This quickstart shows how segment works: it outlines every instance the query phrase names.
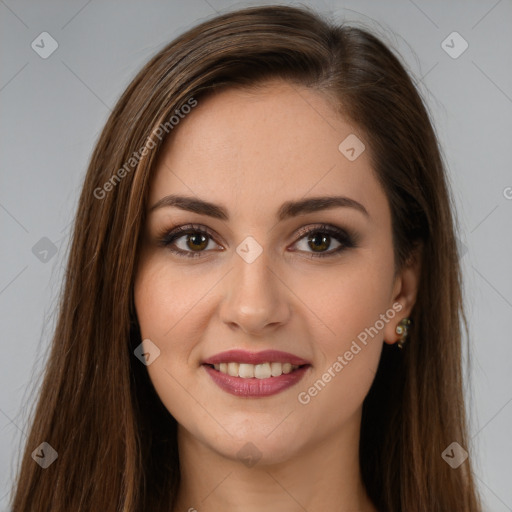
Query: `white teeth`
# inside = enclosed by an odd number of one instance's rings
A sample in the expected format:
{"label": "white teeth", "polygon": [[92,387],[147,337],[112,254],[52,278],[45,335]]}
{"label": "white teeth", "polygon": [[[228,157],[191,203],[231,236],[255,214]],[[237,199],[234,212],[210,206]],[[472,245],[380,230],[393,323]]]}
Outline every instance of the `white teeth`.
{"label": "white teeth", "polygon": [[229,362],[228,364],[227,373],[231,376],[238,377],[239,363],[233,362]]}
{"label": "white teeth", "polygon": [[239,377],[244,378],[253,378],[255,375],[255,369],[254,365],[248,364],[239,364],[238,375]]}
{"label": "white teeth", "polygon": [[282,373],[282,364],[278,362],[272,362],[270,365],[271,369],[271,373],[272,377],[280,376]]}
{"label": "white teeth", "polygon": [[259,364],[254,366],[254,377],[258,378],[259,379],[265,379],[271,377],[271,371],[270,364],[268,363],[262,363],[264,364]]}
{"label": "white teeth", "polygon": [[292,365],[291,363],[269,362],[258,364],[256,365],[244,363],[229,362],[227,363],[213,364],[214,368],[222,373],[235,377],[265,379],[272,377],[277,377],[283,374],[287,374],[300,367],[297,365]]}

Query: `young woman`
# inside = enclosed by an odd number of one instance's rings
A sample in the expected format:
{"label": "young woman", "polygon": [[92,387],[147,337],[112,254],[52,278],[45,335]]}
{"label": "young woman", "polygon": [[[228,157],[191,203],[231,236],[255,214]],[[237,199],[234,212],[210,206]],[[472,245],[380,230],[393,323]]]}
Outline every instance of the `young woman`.
{"label": "young woman", "polygon": [[480,512],[481,508],[473,474],[463,397],[460,322],[466,324],[462,303],[453,206],[435,134],[422,100],[399,60],[383,43],[365,30],[331,24],[304,8],[273,6],[246,9],[216,17],[186,32],[158,53],[133,80],[114,109],[94,150],[79,202],[58,322],[43,384],[11,501],[13,512],[121,511],[125,512],[232,511],[297,511]]}

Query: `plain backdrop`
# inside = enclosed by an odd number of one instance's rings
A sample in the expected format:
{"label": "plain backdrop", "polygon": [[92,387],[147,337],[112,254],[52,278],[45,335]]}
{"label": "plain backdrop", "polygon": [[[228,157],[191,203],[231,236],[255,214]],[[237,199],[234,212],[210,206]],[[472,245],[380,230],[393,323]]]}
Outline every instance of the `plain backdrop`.
{"label": "plain backdrop", "polygon": [[[262,2],[233,2],[221,0],[153,1],[53,1],[37,2],[0,0],[0,206],[1,244],[0,297],[2,340],[0,380],[0,510],[7,510],[7,499],[20,449],[27,434],[27,410],[33,402],[55,322],[55,306],[61,284],[70,230],[83,177],[95,142],[115,102],[141,66],[163,46],[185,30],[216,14]],[[512,177],[510,152],[512,147],[512,0],[453,1],[328,1],[302,2],[339,21],[344,20],[370,29],[402,55],[430,110],[441,143],[458,212],[466,302],[471,332],[470,340],[472,367],[465,388],[470,417],[471,443],[469,450],[487,511],[498,512],[512,511],[512,369],[512,343],[509,322],[512,317]]]}

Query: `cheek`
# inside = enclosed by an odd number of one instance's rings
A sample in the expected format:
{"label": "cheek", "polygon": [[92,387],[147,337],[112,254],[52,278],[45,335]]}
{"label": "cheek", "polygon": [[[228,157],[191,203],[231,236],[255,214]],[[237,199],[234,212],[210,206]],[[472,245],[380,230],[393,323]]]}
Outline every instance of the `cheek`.
{"label": "cheek", "polygon": [[182,272],[171,271],[169,264],[156,255],[145,259],[139,267],[134,284],[134,301],[142,339],[150,339],[160,350],[159,355],[147,368],[150,379],[160,399],[170,413],[179,421],[186,420],[179,415],[188,408],[190,397],[184,390],[184,384],[190,381],[189,357],[197,339],[191,331],[197,328],[194,322],[190,321],[198,304],[201,290],[194,292],[195,288],[190,283]]}
{"label": "cheek", "polygon": [[[314,292],[308,295],[307,307],[320,318],[319,329],[310,330],[320,359],[315,372],[311,379],[301,387],[299,401],[308,413],[308,418],[323,418],[324,424],[317,428],[334,429],[354,414],[360,407],[374,380],[382,351],[384,334],[382,317],[389,309],[390,286],[393,269],[392,260],[361,257],[358,262],[339,266],[335,271],[316,276]],[[311,283],[302,282],[304,287],[297,295],[304,294]],[[326,417],[325,410],[331,411]]]}
{"label": "cheek", "polygon": [[[369,251],[360,251],[356,257],[326,271],[315,274],[313,283],[309,278],[301,278],[297,283],[301,282],[297,295],[304,298],[304,303],[321,321],[320,329],[325,338],[325,342],[321,343],[327,353],[338,349],[355,338],[366,329],[372,327],[390,307],[390,301],[393,270],[393,261],[391,257],[384,255],[377,257]],[[380,321],[376,328],[382,328]]]}
{"label": "cheek", "polygon": [[178,345],[184,347],[188,340],[181,334],[184,328],[194,328],[197,326],[190,322],[190,317],[194,315],[196,307],[200,304],[201,297],[210,286],[208,276],[203,276],[200,283],[196,282],[190,273],[173,269],[164,257],[154,256],[143,263],[139,268],[135,282],[134,293],[135,306],[142,336],[146,337],[167,345],[175,340]]}
{"label": "cheek", "polygon": [[189,268],[172,266],[164,253],[156,253],[146,258],[140,265],[136,276],[134,288],[134,301],[142,339],[149,339],[160,349],[160,356],[147,368],[152,381],[170,397],[174,389],[176,396],[182,392],[178,383],[187,382],[198,368],[201,356],[199,348],[211,321],[212,309],[209,300],[210,291],[220,279],[214,272],[201,271],[201,265],[193,266]]}
{"label": "cheek", "polygon": [[140,328],[142,341],[148,339],[159,348],[159,355],[147,368],[151,380],[162,401],[169,407],[176,397],[180,396],[177,383],[183,381],[184,371],[187,367],[189,354],[194,341],[190,335],[183,331],[184,327],[190,326],[190,322],[181,321],[188,318],[187,312],[190,314],[192,300],[189,294],[184,293],[186,288],[185,281],[178,273],[169,271],[169,267],[156,257],[148,259],[140,266],[135,280],[134,293],[135,307]]}
{"label": "cheek", "polygon": [[[372,384],[378,367],[383,345],[385,323],[382,316],[391,322],[390,305],[391,288],[393,275],[393,260],[392,249],[383,244],[380,251],[368,250],[359,250],[356,258],[348,259],[341,264],[323,273],[317,273],[314,284],[303,279],[303,288],[297,295],[308,297],[307,306],[322,320],[317,329],[311,332],[320,358],[315,374],[307,386],[301,389],[305,392],[304,401],[312,400],[308,407],[311,413],[316,412],[323,417],[322,411],[336,404],[341,406],[332,410],[332,426],[344,420],[360,407]],[[305,296],[308,287],[315,291]]]}

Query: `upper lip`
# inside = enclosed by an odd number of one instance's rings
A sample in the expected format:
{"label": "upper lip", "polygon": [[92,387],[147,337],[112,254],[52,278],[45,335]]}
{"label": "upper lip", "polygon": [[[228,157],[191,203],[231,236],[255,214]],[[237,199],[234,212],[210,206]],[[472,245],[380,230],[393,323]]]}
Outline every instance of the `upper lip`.
{"label": "upper lip", "polygon": [[289,363],[300,366],[306,364],[310,364],[309,361],[303,359],[293,354],[275,350],[266,350],[258,352],[251,352],[243,350],[231,350],[219,353],[204,360],[202,364],[216,364],[232,362],[251,364],[255,365],[267,362],[274,362]]}

